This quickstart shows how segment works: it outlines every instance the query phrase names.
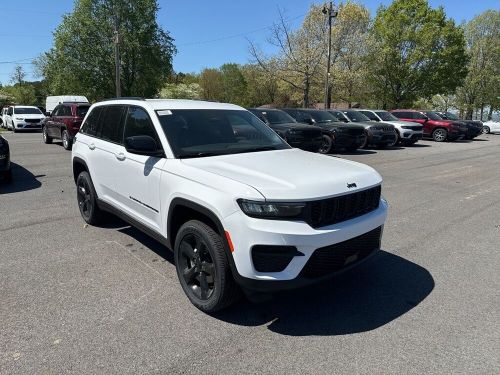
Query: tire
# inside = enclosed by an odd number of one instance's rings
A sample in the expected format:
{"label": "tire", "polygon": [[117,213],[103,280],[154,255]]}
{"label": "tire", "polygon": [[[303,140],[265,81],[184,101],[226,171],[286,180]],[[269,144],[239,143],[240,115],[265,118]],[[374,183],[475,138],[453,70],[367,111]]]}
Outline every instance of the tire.
{"label": "tire", "polygon": [[482,130],[482,134],[489,134],[490,132],[490,128],[487,126],[483,126]]}
{"label": "tire", "polygon": [[65,128],[62,132],[61,137],[63,146],[65,150],[71,150],[72,146],[72,143],[67,130]]}
{"label": "tire", "polygon": [[49,136],[48,137],[47,131],[45,125],[42,130],[42,134],[43,140],[45,144],[51,144],[53,139]]}
{"label": "tire", "polygon": [[365,130],[365,139],[363,143],[358,147],[361,149],[366,149],[368,147],[369,143],[368,133]]}
{"label": "tire", "polygon": [[447,133],[446,129],[440,128],[436,128],[432,133],[432,137],[435,142],[442,142],[446,141],[448,137],[448,131]]}
{"label": "tire", "polygon": [[329,136],[325,134],[325,135],[322,136],[322,143],[318,151],[319,153],[323,154],[327,154],[331,152],[333,145],[333,141],[332,137]]}
{"label": "tire", "polygon": [[97,195],[90,176],[87,171],[83,171],[78,175],[77,180],[77,200],[80,212],[83,218],[86,223],[91,225],[95,225],[102,221],[103,216],[103,212],[99,208],[97,204]]}
{"label": "tire", "polygon": [[240,297],[240,290],[233,277],[221,237],[209,226],[197,220],[192,220],[183,224],[176,235],[174,250],[174,256],[177,273],[181,286],[191,303],[203,312],[212,313],[220,310],[233,304]]}
{"label": "tire", "polygon": [[13,123],[12,128],[13,133],[17,133],[17,130],[14,124]]}

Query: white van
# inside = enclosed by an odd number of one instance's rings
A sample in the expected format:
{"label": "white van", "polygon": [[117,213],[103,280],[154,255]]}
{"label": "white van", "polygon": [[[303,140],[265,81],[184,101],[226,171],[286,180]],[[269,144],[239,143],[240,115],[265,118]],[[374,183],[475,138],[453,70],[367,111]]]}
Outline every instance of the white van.
{"label": "white van", "polygon": [[46,99],[46,112],[50,114],[54,109],[56,106],[62,103],[67,102],[88,103],[88,99],[84,96],[70,95],[62,95],[60,96],[48,96]]}

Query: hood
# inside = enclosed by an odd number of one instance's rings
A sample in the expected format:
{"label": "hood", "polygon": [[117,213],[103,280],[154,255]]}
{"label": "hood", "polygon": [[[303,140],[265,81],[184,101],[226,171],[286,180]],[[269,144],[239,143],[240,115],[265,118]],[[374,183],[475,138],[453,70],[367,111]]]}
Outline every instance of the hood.
{"label": "hood", "polygon": [[300,123],[281,123],[279,124],[269,124],[268,126],[272,128],[272,129],[283,130],[287,130],[291,129],[307,131],[307,130],[316,129],[313,126]]}
{"label": "hood", "polygon": [[409,126],[407,125],[414,126],[419,126],[423,127],[423,125],[417,122],[405,121],[384,121],[385,123],[390,124],[397,127],[404,126]]}
{"label": "hood", "polygon": [[[304,151],[297,149],[280,150],[228,155],[191,159],[183,159],[182,162],[190,166],[248,185],[259,191],[267,200],[290,201],[297,201],[310,200],[330,197],[371,187],[381,183],[382,178],[375,170],[366,165],[351,161],[329,156]],[[347,184],[356,183],[356,189],[348,189]]]}
{"label": "hood", "polygon": [[30,119],[42,119],[46,117],[42,114],[14,114],[11,116],[15,119],[17,118]]}

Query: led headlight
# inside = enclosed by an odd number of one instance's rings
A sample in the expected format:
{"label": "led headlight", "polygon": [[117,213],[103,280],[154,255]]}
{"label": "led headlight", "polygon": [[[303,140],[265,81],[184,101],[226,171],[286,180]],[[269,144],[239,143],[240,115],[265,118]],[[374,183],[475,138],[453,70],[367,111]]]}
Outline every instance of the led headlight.
{"label": "led headlight", "polygon": [[268,202],[261,202],[239,199],[238,203],[243,212],[250,217],[271,218],[293,218],[300,217],[305,206],[305,203],[290,203]]}

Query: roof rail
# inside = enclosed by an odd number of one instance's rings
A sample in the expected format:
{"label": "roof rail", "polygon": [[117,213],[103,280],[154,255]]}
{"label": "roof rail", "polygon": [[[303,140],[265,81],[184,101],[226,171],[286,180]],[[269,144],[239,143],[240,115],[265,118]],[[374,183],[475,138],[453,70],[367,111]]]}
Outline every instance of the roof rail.
{"label": "roof rail", "polygon": [[101,100],[100,102],[106,101],[119,100],[145,100],[145,98],[141,97],[116,97],[114,98],[109,98]]}

